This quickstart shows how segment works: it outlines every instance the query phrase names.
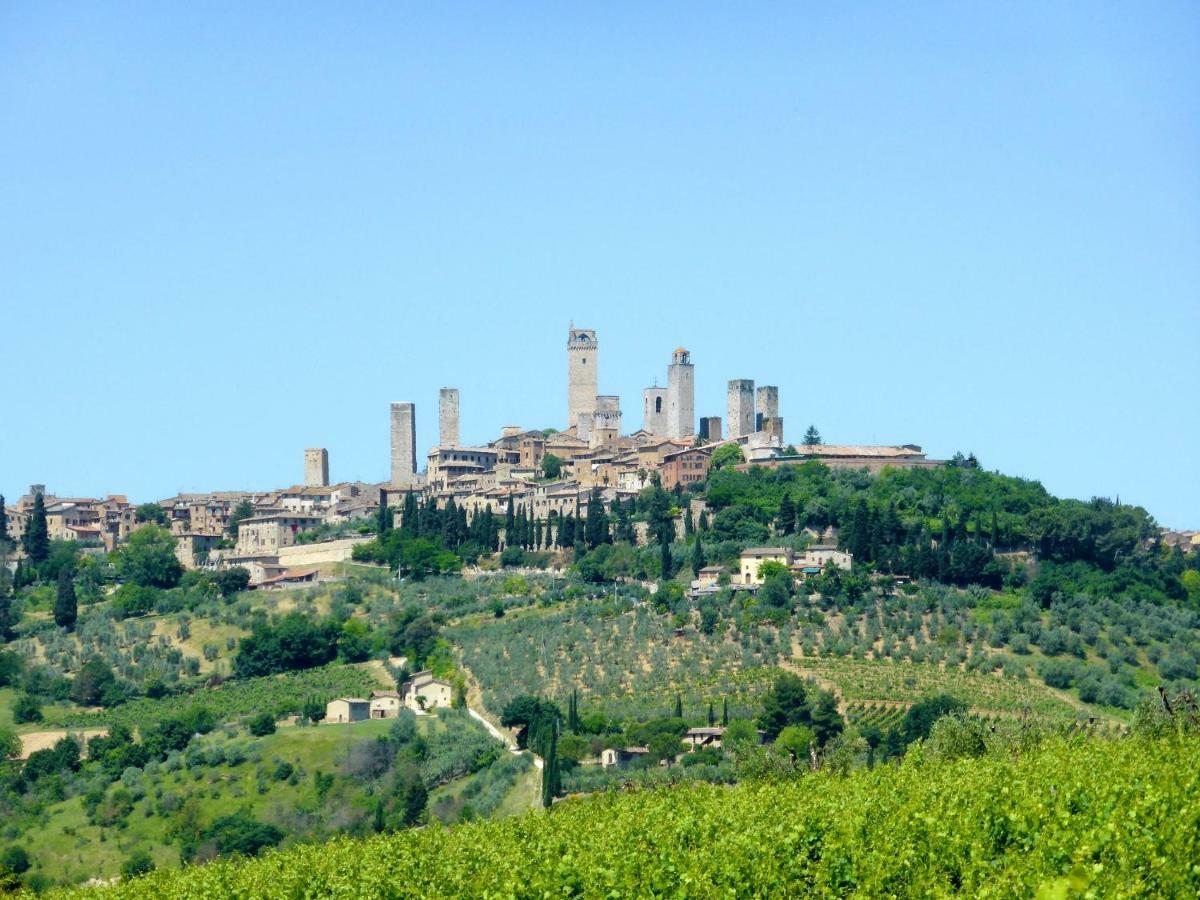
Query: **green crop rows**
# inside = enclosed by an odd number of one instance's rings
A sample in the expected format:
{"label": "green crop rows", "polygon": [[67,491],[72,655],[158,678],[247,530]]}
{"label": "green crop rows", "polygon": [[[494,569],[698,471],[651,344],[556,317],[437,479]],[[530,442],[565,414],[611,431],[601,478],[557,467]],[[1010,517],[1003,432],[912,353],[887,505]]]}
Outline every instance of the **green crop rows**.
{"label": "green crop rows", "polygon": [[731,788],[701,784],[606,794],[564,802],[550,814],[415,831],[361,841],[344,839],[320,846],[299,846],[252,861],[219,861],[178,872],[163,872],[98,891],[102,895],[131,898],[214,897],[446,897],[655,896],[698,897],[824,896],[914,896],[1029,897],[1035,896],[1196,897],[1200,887],[1200,745],[1195,739],[1096,739],[1054,739],[1028,754],[937,762],[916,752],[902,763],[839,777],[821,773],[783,782],[745,783]]}

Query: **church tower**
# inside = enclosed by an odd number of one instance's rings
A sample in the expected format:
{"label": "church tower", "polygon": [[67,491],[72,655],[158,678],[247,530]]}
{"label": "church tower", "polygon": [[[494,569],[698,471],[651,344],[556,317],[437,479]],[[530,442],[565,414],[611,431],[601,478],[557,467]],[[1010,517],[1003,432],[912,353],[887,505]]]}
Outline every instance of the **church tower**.
{"label": "church tower", "polygon": [[687,439],[693,437],[695,433],[694,390],[694,368],[687,350],[681,347],[674,351],[671,364],[668,368],[668,395],[667,428],[668,436],[674,439]]}
{"label": "church tower", "polygon": [[598,346],[595,330],[577,329],[572,326],[569,331],[568,346],[568,416],[567,427],[578,426],[580,415],[592,416],[596,412],[598,388]]}

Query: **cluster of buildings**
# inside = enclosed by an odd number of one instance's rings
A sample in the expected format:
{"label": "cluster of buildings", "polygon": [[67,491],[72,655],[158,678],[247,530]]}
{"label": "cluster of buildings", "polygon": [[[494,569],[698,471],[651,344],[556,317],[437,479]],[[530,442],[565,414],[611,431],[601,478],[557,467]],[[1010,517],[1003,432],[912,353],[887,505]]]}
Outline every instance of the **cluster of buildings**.
{"label": "cluster of buildings", "polygon": [[419,714],[438,708],[450,708],[453,697],[453,687],[449,682],[434,677],[428,669],[414,674],[401,685],[400,691],[378,690],[372,691],[369,698],[340,697],[327,702],[324,722],[332,724],[350,723],[375,719],[397,718],[401,709],[408,709]]}
{"label": "cluster of buildings", "polygon": [[[707,479],[715,447],[737,443],[747,465],[782,466],[817,458],[834,467],[867,468],[937,466],[916,446],[786,445],[779,388],[739,377],[728,382],[724,415],[696,416],[695,365],[687,348],[675,348],[667,368],[665,388],[655,384],[643,390],[641,427],[626,434],[619,396],[599,393],[600,346],[595,330],[572,327],[567,334],[567,426],[561,430],[505,426],[495,439],[481,445],[463,444],[460,435],[460,390],[444,387],[439,394],[437,443],[427,453],[423,472],[418,468],[415,403],[395,401],[390,408],[391,466],[387,482],[330,482],[330,456],[324,447],[304,450],[303,483],[275,491],[178,494],[158,501],[171,531],[179,538],[178,555],[185,566],[244,566],[251,571],[252,585],[278,585],[321,565],[349,558],[357,537],[311,544],[305,533],[378,516],[380,506],[398,507],[413,493],[444,506],[451,501],[472,516],[487,509],[502,515],[510,504],[533,520],[585,513],[588,497],[597,489],[606,503],[635,495],[655,479],[668,491],[700,485]],[[137,527],[136,509],[125,497],[59,498],[46,494],[44,486],[36,485],[7,512],[9,536],[19,543],[37,493],[43,494],[51,537],[112,550]]]}

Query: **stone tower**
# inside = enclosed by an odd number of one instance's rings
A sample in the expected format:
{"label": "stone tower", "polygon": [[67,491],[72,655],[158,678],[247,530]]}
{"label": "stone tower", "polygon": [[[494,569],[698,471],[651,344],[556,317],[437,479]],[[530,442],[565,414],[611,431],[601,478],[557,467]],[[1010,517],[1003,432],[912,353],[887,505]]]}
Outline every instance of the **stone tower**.
{"label": "stone tower", "polygon": [[588,329],[577,329],[573,327],[569,330],[568,347],[568,414],[567,427],[579,425],[579,415],[593,415],[596,410],[596,399],[598,392],[598,345],[595,331]]}
{"label": "stone tower", "polygon": [[690,353],[681,347],[674,351],[671,364],[668,368],[668,415],[667,422],[668,436],[675,439],[685,439],[693,437],[695,433],[694,390],[694,367],[690,360]]}
{"label": "stone tower", "polygon": [[416,446],[415,423],[415,404],[408,402],[392,402],[391,407],[391,485],[398,487],[412,486],[416,481]]}
{"label": "stone tower", "polygon": [[620,435],[621,427],[621,413],[618,396],[610,395],[603,395],[596,398],[596,411],[591,417],[591,423],[590,433],[588,439],[591,447],[611,447],[615,446]]}
{"label": "stone tower", "polygon": [[328,451],[324,448],[310,448],[305,450],[304,457],[304,486],[309,487],[327,487],[329,483]]}
{"label": "stone tower", "polygon": [[668,388],[654,386],[644,389],[643,430],[655,436],[664,437],[668,434],[667,428]]}
{"label": "stone tower", "polygon": [[728,382],[727,402],[728,437],[732,439],[754,433],[755,415],[754,381],[747,379],[735,379]]}
{"label": "stone tower", "polygon": [[710,443],[720,442],[722,439],[722,421],[721,417],[702,417],[700,420],[700,437]]}
{"label": "stone tower", "polygon": [[460,406],[458,389],[445,387],[440,389],[439,398],[439,447],[452,447],[459,446],[460,437],[459,426],[459,412]]}
{"label": "stone tower", "polygon": [[779,415],[778,408],[778,386],[759,386],[756,391],[756,410],[755,431],[765,431],[764,423],[770,419],[778,419]]}

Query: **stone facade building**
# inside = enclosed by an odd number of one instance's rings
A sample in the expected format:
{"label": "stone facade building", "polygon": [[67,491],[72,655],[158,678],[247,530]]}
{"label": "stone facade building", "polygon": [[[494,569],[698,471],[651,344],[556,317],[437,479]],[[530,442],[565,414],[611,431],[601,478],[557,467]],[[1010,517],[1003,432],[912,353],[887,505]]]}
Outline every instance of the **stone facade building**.
{"label": "stone facade building", "polygon": [[672,361],[668,369],[668,403],[667,436],[676,439],[685,439],[693,437],[695,433],[694,370],[689,351],[681,347],[673,352]]}
{"label": "stone facade building", "polygon": [[392,402],[391,407],[391,483],[398,487],[412,486],[417,482],[415,415],[415,404],[408,402]]}
{"label": "stone facade building", "polygon": [[572,327],[569,331],[567,350],[568,358],[568,412],[567,427],[579,427],[580,416],[591,416],[596,410],[596,398],[598,394],[598,344],[595,331],[588,329],[576,329]]}
{"label": "stone facade building", "polygon": [[329,470],[328,451],[324,448],[310,448],[305,450],[304,484],[308,486],[321,487],[329,486]]}
{"label": "stone facade building", "polygon": [[754,433],[755,429],[755,412],[754,381],[747,379],[735,379],[728,382],[727,399],[727,418],[728,436],[731,440]]}
{"label": "stone facade building", "polygon": [[443,387],[439,393],[439,446],[446,447],[458,446],[460,442],[459,429],[460,405],[459,391],[455,388]]}

